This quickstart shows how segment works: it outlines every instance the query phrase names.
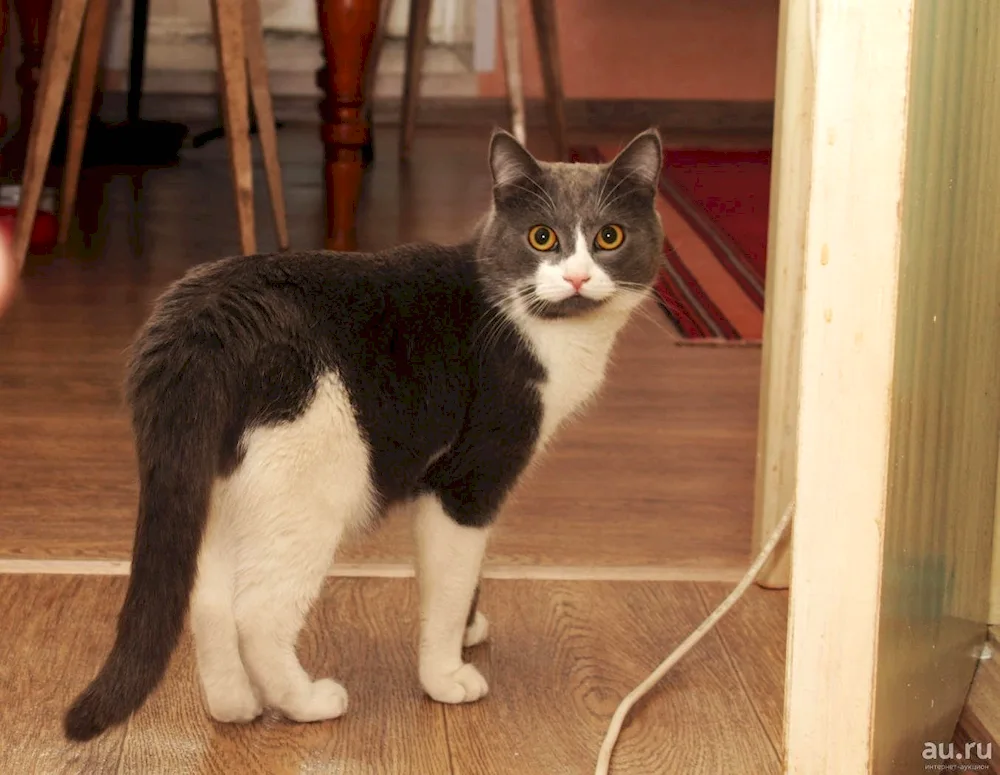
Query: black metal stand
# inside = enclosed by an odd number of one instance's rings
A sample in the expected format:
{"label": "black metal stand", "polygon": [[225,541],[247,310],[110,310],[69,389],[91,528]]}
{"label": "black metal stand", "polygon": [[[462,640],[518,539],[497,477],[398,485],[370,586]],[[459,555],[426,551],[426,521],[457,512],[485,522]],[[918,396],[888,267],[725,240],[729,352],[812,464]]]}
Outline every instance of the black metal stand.
{"label": "black metal stand", "polygon": [[132,19],[131,49],[129,73],[129,87],[127,99],[127,122],[138,122],[140,118],[140,107],[142,92],[148,24],[149,0],[134,0]]}
{"label": "black metal stand", "polygon": [[125,121],[107,124],[94,120],[90,128],[84,162],[88,165],[168,166],[179,161],[179,152],[190,130],[182,123],[166,121],[145,121],[140,118],[149,13],[149,0],[134,0],[133,8],[129,83]]}

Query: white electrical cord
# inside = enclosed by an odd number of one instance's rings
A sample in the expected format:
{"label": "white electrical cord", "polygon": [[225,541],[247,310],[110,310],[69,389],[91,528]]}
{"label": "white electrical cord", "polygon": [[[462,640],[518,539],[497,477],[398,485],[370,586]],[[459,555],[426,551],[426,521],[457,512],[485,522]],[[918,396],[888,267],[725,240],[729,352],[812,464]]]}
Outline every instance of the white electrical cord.
{"label": "white electrical cord", "polygon": [[595,775],[608,775],[613,751],[626,716],[635,704],[651,690],[675,664],[693,648],[718,622],[741,597],[755,579],[789,526],[796,507],[793,500],[786,508],[780,520],[752,565],[739,583],[727,597],[692,634],[687,637],[641,684],[624,698],[613,716],[598,757]]}

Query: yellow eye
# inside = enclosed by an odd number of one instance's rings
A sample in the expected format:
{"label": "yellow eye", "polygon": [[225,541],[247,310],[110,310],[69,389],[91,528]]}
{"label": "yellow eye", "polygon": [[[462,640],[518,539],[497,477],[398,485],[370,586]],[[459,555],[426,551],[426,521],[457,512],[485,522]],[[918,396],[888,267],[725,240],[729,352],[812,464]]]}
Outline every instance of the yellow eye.
{"label": "yellow eye", "polygon": [[614,250],[621,246],[624,240],[624,234],[623,229],[619,226],[612,223],[601,228],[598,233],[595,240],[596,246],[603,250]]}
{"label": "yellow eye", "polygon": [[530,229],[528,236],[529,243],[535,249],[541,251],[549,251],[555,248],[558,243],[555,233],[549,227],[542,225],[536,225]]}

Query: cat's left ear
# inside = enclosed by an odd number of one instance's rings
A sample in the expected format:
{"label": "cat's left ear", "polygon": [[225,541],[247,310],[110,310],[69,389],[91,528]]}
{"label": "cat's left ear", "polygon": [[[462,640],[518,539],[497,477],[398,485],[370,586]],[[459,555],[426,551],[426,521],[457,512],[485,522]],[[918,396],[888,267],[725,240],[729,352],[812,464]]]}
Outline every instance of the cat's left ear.
{"label": "cat's left ear", "polygon": [[654,127],[637,135],[616,157],[609,165],[609,177],[634,184],[636,188],[648,190],[651,195],[655,193],[663,162],[662,142],[659,133]]}
{"label": "cat's left ear", "polygon": [[537,181],[541,174],[540,166],[533,156],[529,153],[513,135],[506,131],[498,128],[494,132],[491,139],[489,157],[493,180],[494,192],[501,193],[504,189],[528,179]]}

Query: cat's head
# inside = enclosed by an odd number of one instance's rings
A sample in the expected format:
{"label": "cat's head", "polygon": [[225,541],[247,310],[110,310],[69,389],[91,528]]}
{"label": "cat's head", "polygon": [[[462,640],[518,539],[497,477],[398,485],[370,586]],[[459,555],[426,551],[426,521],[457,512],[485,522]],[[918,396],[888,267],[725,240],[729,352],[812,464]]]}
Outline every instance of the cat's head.
{"label": "cat's head", "polygon": [[662,146],[658,132],[649,129],[635,137],[611,162],[600,164],[545,163],[534,158],[511,134],[497,129],[492,137],[489,159],[493,177],[493,205],[480,237],[479,254],[482,277],[496,299],[521,313],[550,319],[587,315],[606,308],[632,309],[654,280],[663,256],[663,232],[655,204],[658,178],[662,165]]}

